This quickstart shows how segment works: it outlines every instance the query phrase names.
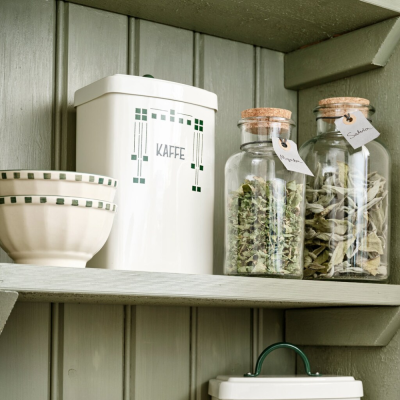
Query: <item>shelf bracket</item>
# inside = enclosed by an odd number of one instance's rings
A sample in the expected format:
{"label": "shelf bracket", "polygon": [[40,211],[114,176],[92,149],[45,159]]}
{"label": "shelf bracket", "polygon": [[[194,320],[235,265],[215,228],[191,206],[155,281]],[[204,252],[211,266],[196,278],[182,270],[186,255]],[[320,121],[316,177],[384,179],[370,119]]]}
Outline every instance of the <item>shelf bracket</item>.
{"label": "shelf bracket", "polygon": [[284,63],[285,75],[285,88],[298,90],[329,82],[385,66],[394,50],[400,39],[400,16],[333,38],[290,53],[286,54]]}
{"label": "shelf bracket", "polygon": [[285,340],[296,345],[325,346],[369,346],[376,347],[388,345],[400,327],[400,307],[347,307],[343,308],[296,309],[286,310],[286,325]]}
{"label": "shelf bracket", "polygon": [[13,308],[18,297],[18,293],[13,291],[0,291],[0,334],[1,334],[3,330],[9,316],[10,315]]}

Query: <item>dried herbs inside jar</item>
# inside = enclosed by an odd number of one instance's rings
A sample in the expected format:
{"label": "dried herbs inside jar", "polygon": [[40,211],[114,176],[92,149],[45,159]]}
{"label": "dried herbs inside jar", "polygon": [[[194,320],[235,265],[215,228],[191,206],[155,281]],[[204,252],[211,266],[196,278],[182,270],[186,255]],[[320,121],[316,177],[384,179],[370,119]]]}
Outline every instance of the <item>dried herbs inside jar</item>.
{"label": "dried herbs inside jar", "polygon": [[302,274],[302,232],[304,225],[304,221],[301,210],[301,206],[303,198],[303,185],[294,181],[286,182],[280,179],[275,179],[270,182],[255,176],[253,180],[246,180],[237,191],[231,195],[227,211],[227,226],[228,244],[226,264],[227,274],[260,275],[277,275],[289,277],[293,275],[301,278]]}
{"label": "dried herbs inside jar", "polygon": [[308,181],[306,189],[306,201],[304,272],[304,278],[330,278],[343,276],[364,279],[370,277],[374,279],[387,276],[387,264],[383,258],[384,250],[387,244],[387,223],[388,193],[386,179],[375,171],[366,175],[353,169],[351,173],[348,164],[341,162],[335,172],[322,174],[320,164],[314,178]]}

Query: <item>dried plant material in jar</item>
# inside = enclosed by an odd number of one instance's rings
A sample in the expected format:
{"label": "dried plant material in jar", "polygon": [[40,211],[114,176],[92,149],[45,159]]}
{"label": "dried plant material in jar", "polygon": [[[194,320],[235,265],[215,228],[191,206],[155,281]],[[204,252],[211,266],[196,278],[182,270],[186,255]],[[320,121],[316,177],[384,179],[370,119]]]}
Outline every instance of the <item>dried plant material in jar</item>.
{"label": "dried plant material in jar", "polygon": [[252,180],[246,180],[230,197],[227,212],[227,242],[226,273],[237,275],[273,275],[285,277],[302,276],[302,233],[304,222],[301,209],[303,198],[303,185],[292,181],[286,182],[281,179],[275,179],[268,181],[255,176]]}
{"label": "dried plant material in jar", "polygon": [[347,163],[338,162],[337,169],[333,172],[322,174],[320,163],[315,178],[308,180],[306,191],[306,201],[304,272],[304,278],[339,278],[343,276],[364,279],[369,276],[375,278],[388,277],[387,263],[382,261],[382,256],[387,245],[387,225],[388,199],[387,180],[376,172],[364,175],[353,168],[351,172]]}

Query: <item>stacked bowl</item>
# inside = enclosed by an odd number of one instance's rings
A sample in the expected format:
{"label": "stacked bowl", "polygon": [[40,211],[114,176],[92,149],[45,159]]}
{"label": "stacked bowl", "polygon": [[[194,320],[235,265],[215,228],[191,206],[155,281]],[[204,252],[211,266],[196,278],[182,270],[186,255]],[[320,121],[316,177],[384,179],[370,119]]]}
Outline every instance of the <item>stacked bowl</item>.
{"label": "stacked bowl", "polygon": [[76,172],[33,170],[13,170],[0,172],[0,245],[16,263],[50,266],[77,267],[85,267],[87,262],[102,248],[109,236],[117,207],[113,202],[118,181],[108,177]]}

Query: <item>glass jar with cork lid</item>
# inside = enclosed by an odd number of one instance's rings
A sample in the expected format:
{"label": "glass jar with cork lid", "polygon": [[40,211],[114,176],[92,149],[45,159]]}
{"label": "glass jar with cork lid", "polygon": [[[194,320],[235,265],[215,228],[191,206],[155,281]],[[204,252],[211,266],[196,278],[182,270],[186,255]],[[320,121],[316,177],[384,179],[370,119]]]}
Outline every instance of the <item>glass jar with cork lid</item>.
{"label": "glass jar with cork lid", "polygon": [[273,138],[279,138],[281,147],[289,146],[287,141],[295,124],[291,119],[291,111],[275,108],[254,108],[242,112],[242,119],[237,123],[241,133],[241,142],[240,151],[229,158],[226,164],[225,173],[225,274],[232,275],[274,277],[302,279],[303,273],[303,243],[305,200],[304,196],[305,178],[303,174],[287,170],[274,149]]}
{"label": "glass jar with cork lid", "polygon": [[317,135],[300,147],[300,155],[315,175],[307,177],[306,190],[305,243],[304,258],[304,279],[328,279],[379,282],[386,282],[389,275],[390,172],[391,166],[389,154],[383,145],[373,139],[370,132],[377,132],[369,122],[375,110],[367,99],[352,97],[340,97],[321,100],[314,111],[317,121]]}

